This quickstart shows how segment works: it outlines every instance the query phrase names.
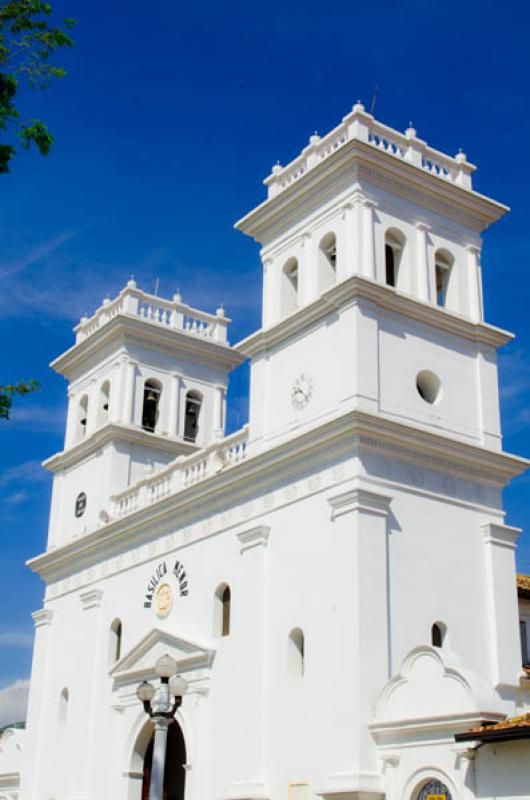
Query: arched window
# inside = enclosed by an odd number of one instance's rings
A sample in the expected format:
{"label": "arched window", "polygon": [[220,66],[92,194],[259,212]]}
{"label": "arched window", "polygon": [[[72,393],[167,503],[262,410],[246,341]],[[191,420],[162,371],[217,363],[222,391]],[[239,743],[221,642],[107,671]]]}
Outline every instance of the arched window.
{"label": "arched window", "polygon": [[297,678],[304,676],[305,658],[305,639],[303,631],[297,627],[291,630],[288,639],[288,672],[290,677]]}
{"label": "arched window", "polygon": [[160,383],[154,379],[145,380],[143,398],[142,421],[142,428],[147,431],[151,432],[155,431],[159,416],[159,408],[161,392],[162,388]]}
{"label": "arched window", "polygon": [[448,296],[450,289],[452,268],[454,263],[454,258],[450,253],[444,250],[437,250],[435,253],[435,271],[436,293],[436,302],[441,307],[447,306],[448,302]]}
{"label": "arched window", "polygon": [[121,654],[122,632],[122,624],[120,619],[116,618],[110,626],[108,662],[110,667],[120,659]]}
{"label": "arched window", "polygon": [[100,426],[105,424],[108,421],[110,392],[110,381],[107,380],[101,385],[99,393],[98,422]]}
{"label": "arched window", "polygon": [[88,396],[84,395],[79,401],[77,413],[77,435],[76,437],[77,441],[81,441],[86,436],[88,417]]}
{"label": "arched window", "polygon": [[282,316],[286,316],[296,310],[299,305],[299,299],[298,295],[299,289],[298,260],[293,257],[288,260],[282,269],[281,282],[281,306]]}
{"label": "arched window", "polygon": [[322,293],[336,283],[337,277],[336,261],[337,257],[336,238],[334,233],[330,232],[321,239],[318,250],[318,279],[319,293]]}
{"label": "arched window", "polygon": [[441,648],[443,646],[445,637],[446,630],[446,626],[441,622],[437,622],[432,625],[431,632],[431,643],[433,647]]}
{"label": "arched window", "polygon": [[184,434],[184,440],[190,442],[195,442],[197,438],[199,427],[199,417],[203,399],[201,393],[195,390],[190,390],[186,396]]}
{"label": "arched window", "polygon": [[214,636],[224,637],[230,635],[231,611],[231,591],[228,584],[224,583],[217,588],[215,593],[214,624]]}
{"label": "arched window", "polygon": [[62,689],[59,700],[59,707],[58,712],[59,722],[62,726],[66,724],[67,719],[68,715],[69,693],[68,689],[66,687]]}
{"label": "arched window", "polygon": [[438,800],[452,800],[452,796],[450,791],[446,785],[437,779],[429,779],[418,788],[415,790],[412,796],[412,800],[427,800],[434,797]]}
{"label": "arched window", "polygon": [[385,281],[387,285],[396,287],[402,283],[400,279],[400,268],[404,249],[406,242],[405,236],[398,229],[388,229],[385,235]]}

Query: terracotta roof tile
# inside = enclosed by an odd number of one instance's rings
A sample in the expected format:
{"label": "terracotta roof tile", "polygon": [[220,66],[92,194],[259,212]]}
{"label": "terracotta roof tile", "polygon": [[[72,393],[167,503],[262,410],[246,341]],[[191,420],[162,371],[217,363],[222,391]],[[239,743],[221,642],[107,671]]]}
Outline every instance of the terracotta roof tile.
{"label": "terracotta roof tile", "polygon": [[530,575],[517,574],[517,585],[518,593],[519,597],[526,599],[530,599]]}
{"label": "terracotta roof tile", "polygon": [[496,723],[484,723],[480,726],[474,727],[465,733],[455,735],[456,741],[463,741],[475,739],[485,741],[497,741],[518,739],[530,737],[530,713],[526,713],[519,716],[512,717]]}

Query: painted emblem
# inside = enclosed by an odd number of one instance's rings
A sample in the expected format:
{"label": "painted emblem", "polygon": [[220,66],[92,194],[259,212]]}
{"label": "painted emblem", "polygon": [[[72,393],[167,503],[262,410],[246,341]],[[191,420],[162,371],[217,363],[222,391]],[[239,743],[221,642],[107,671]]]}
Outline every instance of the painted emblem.
{"label": "painted emblem", "polygon": [[166,583],[161,583],[157,589],[153,599],[153,607],[157,616],[164,619],[170,612],[173,605],[173,593],[170,584]]}

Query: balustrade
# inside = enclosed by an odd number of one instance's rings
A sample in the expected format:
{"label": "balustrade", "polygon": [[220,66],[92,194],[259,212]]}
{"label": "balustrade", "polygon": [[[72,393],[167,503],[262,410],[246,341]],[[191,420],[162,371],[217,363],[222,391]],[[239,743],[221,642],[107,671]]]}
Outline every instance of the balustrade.
{"label": "balustrade", "polygon": [[113,497],[113,517],[121,518],[189,487],[225,469],[235,466],[245,459],[248,436],[248,427],[246,426],[239,431],[187,457],[180,456],[157,473],[141,480],[131,487]]}
{"label": "balustrade", "polygon": [[106,299],[91,318],[83,317],[75,329],[77,344],[95,333],[103,326],[119,315],[134,316],[150,323],[181,331],[189,335],[204,338],[223,343],[227,341],[227,330],[230,320],[225,317],[223,309],[218,307],[216,314],[210,314],[193,308],[181,302],[179,294],[171,301],[138,290],[134,281],[129,281],[127,285],[113,301]]}
{"label": "balustrade", "polygon": [[301,178],[305,174],[342,147],[349,141],[356,140],[364,142],[396,158],[410,162],[433,175],[471,190],[471,174],[476,168],[466,160],[465,155],[461,153],[453,158],[431,148],[423,141],[416,138],[416,132],[412,127],[404,134],[376,121],[372,115],[366,113],[362,104],[358,103],[344,119],[342,123],[322,138],[314,134],[310,139],[310,145],[295,159],[284,167],[276,165],[264,182],[268,187],[268,197],[273,197]]}

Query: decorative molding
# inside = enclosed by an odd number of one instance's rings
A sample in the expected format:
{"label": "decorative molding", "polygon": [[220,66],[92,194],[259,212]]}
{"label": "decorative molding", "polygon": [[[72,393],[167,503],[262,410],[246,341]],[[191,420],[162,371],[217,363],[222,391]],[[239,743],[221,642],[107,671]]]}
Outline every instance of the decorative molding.
{"label": "decorative molding", "polygon": [[[323,452],[329,461],[337,458],[346,463],[354,451],[360,458],[365,447],[384,454],[391,453],[405,461],[462,479],[473,480],[499,488],[527,469],[528,460],[456,440],[444,435],[363,411],[346,411],[314,428],[279,443],[207,478],[92,531],[31,559],[27,564],[49,583],[63,579],[54,595],[79,588],[81,580],[90,584],[102,577],[100,567],[105,557],[108,574],[117,571],[115,549],[121,547],[127,551],[127,565],[149,560],[155,555],[154,544],[165,553],[245,521],[251,516],[258,519],[273,507],[292,501],[292,497],[276,494],[271,507],[271,484],[281,480],[287,485],[296,480],[303,489],[297,498],[335,485],[354,475],[345,473],[345,463],[326,470],[326,483],[317,486],[299,479],[300,467],[321,466]],[[191,531],[190,525],[209,520],[208,531]],[[261,500],[249,512],[248,497],[262,494]],[[175,534],[174,521],[180,519],[180,531]],[[229,495],[232,509],[229,513],[225,504]],[[77,585],[71,578],[77,572]],[[482,513],[486,510],[478,503]]]}
{"label": "decorative molding", "polygon": [[83,608],[83,610],[89,610],[93,608],[99,608],[104,594],[103,590],[97,588],[93,588],[80,593],[79,597]]}
{"label": "decorative molding", "polygon": [[51,609],[43,608],[36,611],[31,614],[36,629],[37,628],[52,624],[51,623],[53,618],[53,612]]}
{"label": "decorative molding", "polygon": [[380,308],[388,310],[414,321],[434,327],[452,335],[487,345],[496,349],[513,339],[513,334],[483,322],[477,321],[429,302],[401,292],[395,288],[359,274],[355,274],[334,285],[315,300],[295,311],[282,320],[267,328],[260,329],[235,345],[235,350],[248,357],[254,357],[273,348],[285,340],[305,330],[311,325],[323,320],[330,312],[344,307],[356,300],[365,300],[370,301]]}
{"label": "decorative molding", "polygon": [[261,525],[236,534],[240,542],[240,552],[241,554],[255,547],[261,546],[265,547],[267,546],[270,533],[270,526]]}
{"label": "decorative molding", "polygon": [[387,517],[389,513],[392,497],[357,487],[334,497],[328,498],[328,502],[332,508],[331,519],[334,520],[346,514],[357,512],[382,517]]}
{"label": "decorative molding", "polygon": [[51,363],[52,369],[66,377],[90,356],[97,352],[110,341],[127,341],[134,338],[145,346],[151,345],[175,354],[185,354],[186,358],[218,368],[231,369],[240,364],[243,360],[228,343],[200,337],[194,337],[182,330],[168,326],[161,326],[157,322],[125,312],[120,312],[90,335],[70,348]]}
{"label": "decorative molding", "polygon": [[484,544],[493,545],[513,550],[515,550],[517,540],[523,529],[510,526],[488,522],[482,524],[481,527],[484,539]]}

